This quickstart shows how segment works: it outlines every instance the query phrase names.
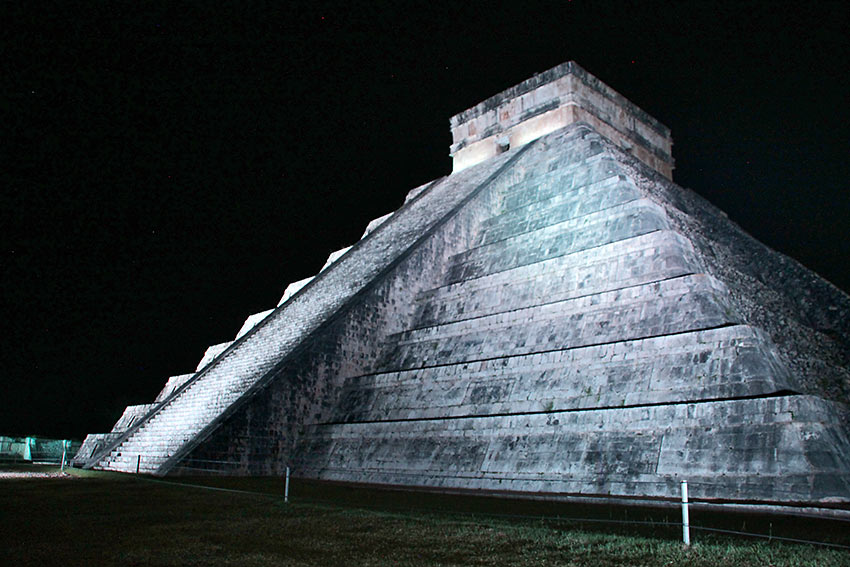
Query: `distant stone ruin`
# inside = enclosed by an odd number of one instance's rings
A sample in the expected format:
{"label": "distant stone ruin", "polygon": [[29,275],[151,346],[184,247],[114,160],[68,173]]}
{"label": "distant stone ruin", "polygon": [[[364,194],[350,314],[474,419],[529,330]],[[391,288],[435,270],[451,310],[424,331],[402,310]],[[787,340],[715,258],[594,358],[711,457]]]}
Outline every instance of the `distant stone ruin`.
{"label": "distant stone ruin", "polygon": [[170,378],[153,404],[129,407],[110,434],[88,436],[75,461],[90,468],[156,474],[281,474],[288,465],[296,476],[350,482],[565,496],[671,497],[686,478],[693,497],[765,505],[850,506],[850,446],[847,403],[850,398],[850,297],[793,260],[760,244],[699,195],[672,183],[671,131],[571,61],[546,71],[452,118],[454,173],[412,190],[402,208],[371,223],[360,241],[332,256],[318,275],[290,285],[276,308],[249,318],[234,341],[210,347],[195,373]]}

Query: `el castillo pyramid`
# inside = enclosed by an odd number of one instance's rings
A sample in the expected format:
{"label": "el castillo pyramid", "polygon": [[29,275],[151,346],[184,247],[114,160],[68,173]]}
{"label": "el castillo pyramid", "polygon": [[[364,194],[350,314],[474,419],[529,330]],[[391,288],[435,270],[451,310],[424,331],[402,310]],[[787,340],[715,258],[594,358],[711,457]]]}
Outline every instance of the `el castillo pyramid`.
{"label": "el castillo pyramid", "polygon": [[760,244],[699,196],[672,183],[671,131],[571,61],[535,76],[451,118],[453,173],[410,191],[402,208],[370,223],[360,241],[332,255],[317,276],[289,285],[277,307],[249,317],[234,341],[210,347],[194,372],[171,378],[152,404],[129,407],[110,433],[88,436],[75,461],[89,468],[156,474],[281,474],[288,465],[296,477],[445,489],[478,489],[559,497],[578,495],[669,497],[688,479],[692,497],[765,504],[850,505],[850,297],[793,260]]}

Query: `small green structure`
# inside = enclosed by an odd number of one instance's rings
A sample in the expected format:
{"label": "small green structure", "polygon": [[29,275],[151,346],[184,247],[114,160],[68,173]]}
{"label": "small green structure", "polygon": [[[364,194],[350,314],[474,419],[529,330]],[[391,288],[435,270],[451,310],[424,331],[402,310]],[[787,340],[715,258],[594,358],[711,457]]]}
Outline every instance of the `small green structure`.
{"label": "small green structure", "polygon": [[81,441],[51,439],[32,436],[24,437],[12,437],[0,436],[0,462],[26,462],[60,464],[64,453],[66,462],[80,449]]}

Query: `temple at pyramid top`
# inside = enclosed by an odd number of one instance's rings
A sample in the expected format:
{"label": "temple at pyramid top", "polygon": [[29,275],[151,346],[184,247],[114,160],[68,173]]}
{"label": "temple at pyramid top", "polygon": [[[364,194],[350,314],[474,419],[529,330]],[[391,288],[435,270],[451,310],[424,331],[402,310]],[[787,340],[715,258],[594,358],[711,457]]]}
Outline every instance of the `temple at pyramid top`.
{"label": "temple at pyramid top", "polygon": [[612,141],[670,180],[675,163],[671,155],[672,139],[669,129],[574,62],[570,61],[538,74],[452,117],[450,121],[453,140],[450,153],[453,158],[453,172],[459,171],[488,159],[511,148],[515,148],[575,122],[585,122],[592,126],[598,133]]}

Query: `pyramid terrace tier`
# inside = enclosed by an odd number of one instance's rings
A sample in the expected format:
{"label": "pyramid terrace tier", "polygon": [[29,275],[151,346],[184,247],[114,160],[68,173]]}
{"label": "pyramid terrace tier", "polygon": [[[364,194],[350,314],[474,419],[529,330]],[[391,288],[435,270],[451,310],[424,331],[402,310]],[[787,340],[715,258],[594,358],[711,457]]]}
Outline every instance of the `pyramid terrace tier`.
{"label": "pyramid terrace tier", "polygon": [[[483,227],[503,222],[501,215],[515,212],[522,216],[526,213],[522,210],[534,212],[535,208],[542,209],[548,206],[574,201],[586,194],[591,194],[605,188],[613,187],[619,182],[629,184],[628,179],[622,176],[622,169],[608,153],[599,152],[583,158],[581,162],[562,166],[549,160],[541,160],[533,167],[525,166],[523,173],[512,182],[502,187],[496,215],[483,221]],[[581,143],[573,139],[570,143]]]}
{"label": "pyramid terrace tier", "polygon": [[453,322],[601,293],[697,273],[704,271],[689,241],[677,233],[667,230],[659,230],[638,236],[620,240],[541,261],[446,285],[421,293],[416,301],[422,306],[415,327],[427,327],[442,323]]}
{"label": "pyramid terrace tier", "polygon": [[516,235],[511,238],[478,246],[455,256],[447,273],[446,284],[479,277],[592,248],[659,230],[670,229],[663,209],[646,199],[639,199],[576,218],[570,219],[529,232]]}
{"label": "pyramid terrace tier", "polygon": [[[607,209],[639,199],[641,195],[634,185],[627,182],[619,175],[612,175],[604,180],[580,186],[573,190],[563,192],[507,210],[483,222],[481,235],[477,244],[482,245],[502,241],[521,234],[528,233],[569,220]],[[507,201],[512,194],[508,193],[502,198]]]}
{"label": "pyramid terrace tier", "polygon": [[365,375],[347,379],[337,409],[331,420],[339,423],[423,420],[453,417],[500,415],[581,409],[663,404],[703,400],[754,397],[794,391],[797,385],[777,356],[768,338],[751,326],[735,326],[599,345]]}
{"label": "pyramid terrace tier", "polygon": [[692,275],[551,303],[544,303],[532,307],[412,330],[388,338],[389,345],[393,345],[383,364],[386,370],[410,369],[438,364],[465,362],[600,344],[707,329],[742,323],[727,303],[728,292],[720,282],[706,275]]}
{"label": "pyramid terrace tier", "polygon": [[836,419],[836,404],[812,397],[794,395],[740,400],[713,401],[615,409],[565,411],[536,414],[398,422],[318,425],[311,428],[295,463],[295,474],[320,479],[418,486],[556,494],[676,497],[680,480],[687,477],[694,497],[782,502],[850,502],[850,442]]}

